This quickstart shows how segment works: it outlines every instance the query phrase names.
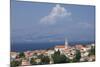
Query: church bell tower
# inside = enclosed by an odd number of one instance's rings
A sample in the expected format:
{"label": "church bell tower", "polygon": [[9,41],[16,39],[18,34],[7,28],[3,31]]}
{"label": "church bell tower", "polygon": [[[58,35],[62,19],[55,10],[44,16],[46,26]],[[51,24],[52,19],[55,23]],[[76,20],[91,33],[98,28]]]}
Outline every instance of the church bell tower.
{"label": "church bell tower", "polygon": [[68,42],[66,38],[65,41],[65,48],[68,48]]}

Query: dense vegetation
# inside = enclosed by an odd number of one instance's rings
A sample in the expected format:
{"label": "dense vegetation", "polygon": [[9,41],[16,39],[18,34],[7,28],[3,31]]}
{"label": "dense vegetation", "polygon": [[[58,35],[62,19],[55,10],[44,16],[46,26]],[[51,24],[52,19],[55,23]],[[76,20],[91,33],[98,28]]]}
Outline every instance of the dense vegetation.
{"label": "dense vegetation", "polygon": [[56,52],[52,55],[53,60],[55,64],[58,63],[68,63],[69,61],[69,59],[64,55],[60,54],[60,53],[59,49],[58,51],[54,51]]}

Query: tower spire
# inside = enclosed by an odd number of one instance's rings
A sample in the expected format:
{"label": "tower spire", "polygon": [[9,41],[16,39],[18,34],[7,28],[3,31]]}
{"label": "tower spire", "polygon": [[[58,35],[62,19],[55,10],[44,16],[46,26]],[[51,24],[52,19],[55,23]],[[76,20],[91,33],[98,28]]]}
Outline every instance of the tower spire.
{"label": "tower spire", "polygon": [[68,42],[66,38],[65,39],[65,48],[68,48]]}

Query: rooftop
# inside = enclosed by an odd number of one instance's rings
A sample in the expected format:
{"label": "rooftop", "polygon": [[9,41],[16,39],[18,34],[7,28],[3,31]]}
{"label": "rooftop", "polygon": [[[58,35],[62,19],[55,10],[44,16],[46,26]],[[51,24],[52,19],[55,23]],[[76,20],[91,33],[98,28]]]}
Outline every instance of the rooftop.
{"label": "rooftop", "polygon": [[55,46],[55,48],[65,48],[65,45],[58,45],[60,46]]}

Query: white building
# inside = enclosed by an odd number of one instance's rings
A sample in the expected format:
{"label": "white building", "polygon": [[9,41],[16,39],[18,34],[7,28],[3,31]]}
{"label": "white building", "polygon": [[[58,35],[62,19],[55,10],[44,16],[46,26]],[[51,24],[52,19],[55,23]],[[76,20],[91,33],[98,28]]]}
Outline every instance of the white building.
{"label": "white building", "polygon": [[37,64],[41,62],[41,59],[35,59],[35,61]]}
{"label": "white building", "polygon": [[25,59],[23,59],[21,65],[23,66],[27,66],[31,65],[29,61]]}
{"label": "white building", "polygon": [[15,60],[18,55],[19,54],[15,52],[11,52],[10,55],[10,57],[11,61]]}
{"label": "white building", "polygon": [[48,50],[48,56],[52,56],[50,55],[54,54],[54,50]]}

